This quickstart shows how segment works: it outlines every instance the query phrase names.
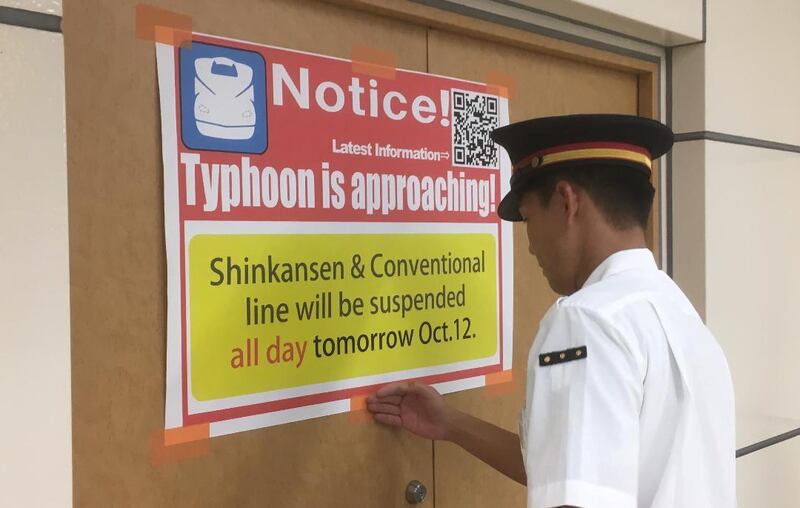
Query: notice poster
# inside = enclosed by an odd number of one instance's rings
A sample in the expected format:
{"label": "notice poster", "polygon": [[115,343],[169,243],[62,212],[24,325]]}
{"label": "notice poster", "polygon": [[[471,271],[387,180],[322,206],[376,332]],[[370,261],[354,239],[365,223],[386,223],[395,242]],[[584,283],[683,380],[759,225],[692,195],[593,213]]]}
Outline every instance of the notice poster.
{"label": "notice poster", "polygon": [[508,123],[508,101],[485,84],[397,69],[374,73],[353,61],[193,33],[191,47],[156,44],[162,125],[168,290],[166,429],[207,423],[213,436],[348,411],[365,395],[394,380],[420,380],[447,392],[484,386],[487,378],[511,370],[513,288],[511,227],[497,219],[496,208],[507,188],[511,169],[506,155],[487,137],[492,129]]}

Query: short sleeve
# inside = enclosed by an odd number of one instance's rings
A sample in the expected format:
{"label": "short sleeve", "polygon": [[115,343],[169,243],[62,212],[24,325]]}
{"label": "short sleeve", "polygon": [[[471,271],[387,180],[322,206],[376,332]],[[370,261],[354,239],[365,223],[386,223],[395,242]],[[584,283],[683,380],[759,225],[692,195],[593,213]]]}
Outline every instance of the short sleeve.
{"label": "short sleeve", "polygon": [[586,508],[633,508],[637,507],[639,440],[639,416],[643,393],[643,384],[639,366],[630,345],[611,323],[592,310],[564,305],[553,309],[542,324],[533,353],[529,360],[529,376],[533,376],[526,402],[526,436],[525,459],[528,481],[528,507],[549,508],[565,505]]}

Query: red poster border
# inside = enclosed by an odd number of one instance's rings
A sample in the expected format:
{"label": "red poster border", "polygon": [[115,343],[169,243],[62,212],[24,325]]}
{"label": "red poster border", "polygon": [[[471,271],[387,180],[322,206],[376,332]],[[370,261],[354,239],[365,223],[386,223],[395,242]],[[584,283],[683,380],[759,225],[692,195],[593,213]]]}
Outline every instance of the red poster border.
{"label": "red poster border", "polygon": [[[186,275],[185,220],[180,206],[178,206],[180,253],[181,345],[182,412],[182,426],[224,421],[282,410],[302,407],[329,402],[345,400],[373,392],[386,383],[377,384],[288,398],[279,400],[245,405],[229,408],[188,414],[188,373],[187,369],[188,355],[186,327]],[[503,291],[503,248],[501,223],[497,221],[499,299],[498,334],[499,362],[488,366],[408,379],[405,381],[416,381],[433,384],[476,377],[503,371],[504,360]],[[176,139],[178,154],[182,148],[180,138],[181,126],[179,78],[179,47],[174,47],[174,55]],[[216,44],[220,44],[220,39],[192,34],[194,40]],[[224,42],[253,47],[273,47],[269,46],[222,39]],[[310,53],[275,47],[279,50],[306,54]],[[177,188],[179,204],[181,197],[180,183]],[[342,59],[323,55],[314,55],[321,58]]]}

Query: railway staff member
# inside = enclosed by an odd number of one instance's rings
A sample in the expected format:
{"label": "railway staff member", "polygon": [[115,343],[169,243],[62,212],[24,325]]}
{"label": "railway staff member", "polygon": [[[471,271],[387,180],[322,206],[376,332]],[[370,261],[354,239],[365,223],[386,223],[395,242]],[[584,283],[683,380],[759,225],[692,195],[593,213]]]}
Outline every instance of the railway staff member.
{"label": "railway staff member", "polygon": [[534,119],[494,130],[491,138],[507,150],[514,168],[509,191],[497,209],[501,219],[525,222],[531,253],[536,257],[551,288],[561,295],[542,319],[528,361],[525,407],[521,411],[519,435],[451,408],[433,387],[414,382],[386,385],[368,399],[368,408],[379,423],[403,428],[424,438],[450,440],[527,488],[528,507],[635,508],[730,508],[735,506],[734,394],[728,367],[720,347],[679,287],[658,268],[645,242],[645,230],[655,192],[650,180],[652,160],[669,151],[674,138],[669,128],[653,120],[623,115],[577,115]]}

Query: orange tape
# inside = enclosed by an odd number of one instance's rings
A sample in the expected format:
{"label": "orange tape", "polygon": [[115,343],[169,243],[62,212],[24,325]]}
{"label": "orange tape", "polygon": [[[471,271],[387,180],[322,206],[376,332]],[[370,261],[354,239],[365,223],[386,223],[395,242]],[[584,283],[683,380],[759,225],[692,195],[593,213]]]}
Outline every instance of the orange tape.
{"label": "orange tape", "polygon": [[[180,432],[176,433],[171,431],[183,430],[181,429],[171,429],[167,430],[158,430],[151,433],[149,445],[150,461],[153,466],[157,466],[205,457],[210,454],[210,446],[211,440],[207,437],[194,440],[182,440],[191,437],[196,437],[199,433],[196,428],[186,433]],[[183,429],[190,429],[193,427],[187,427]],[[167,444],[168,441],[175,444]],[[175,437],[180,435],[180,439]],[[209,427],[206,423],[205,428]]]}
{"label": "orange tape", "polygon": [[486,390],[483,392],[488,396],[492,397],[509,395],[513,393],[516,387],[513,381],[512,369],[502,371],[485,375],[485,380]]}
{"label": "orange tape", "polygon": [[488,72],[485,80],[487,84],[486,89],[487,93],[511,99],[513,97],[515,85],[515,81],[512,75],[495,70]]}
{"label": "orange tape", "polygon": [[351,422],[368,422],[372,421],[372,415],[367,409],[366,405],[367,395],[358,395],[350,398],[350,407],[349,418]]}
{"label": "orange tape", "polygon": [[350,409],[352,413],[352,411],[365,410],[366,408],[367,395],[358,395],[350,398]]}
{"label": "orange tape", "polygon": [[395,79],[397,68],[397,59],[395,54],[391,52],[365,46],[358,45],[353,47],[352,52],[352,72],[391,80]]}
{"label": "orange tape", "polygon": [[191,44],[192,22],[192,17],[144,4],[137,4],[136,9],[136,38],[158,42],[175,46],[180,46]]}
{"label": "orange tape", "polygon": [[164,430],[164,445],[169,446],[206,439],[209,439],[210,435],[210,427],[208,423],[201,424]]}
{"label": "orange tape", "polygon": [[500,384],[512,382],[513,378],[512,370],[510,369],[508,370],[492,373],[485,375],[485,382],[487,386]]}

